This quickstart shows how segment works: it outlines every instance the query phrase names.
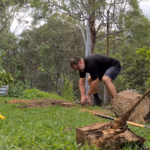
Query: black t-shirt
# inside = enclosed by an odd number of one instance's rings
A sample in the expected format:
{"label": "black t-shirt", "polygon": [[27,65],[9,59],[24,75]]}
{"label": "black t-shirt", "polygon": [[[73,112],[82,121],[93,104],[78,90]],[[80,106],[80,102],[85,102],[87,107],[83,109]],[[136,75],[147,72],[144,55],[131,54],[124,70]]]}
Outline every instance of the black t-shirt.
{"label": "black t-shirt", "polygon": [[100,80],[102,80],[102,78],[107,69],[111,67],[121,68],[120,62],[117,60],[116,59],[101,55],[97,54],[93,54],[88,56],[87,56],[83,58],[85,63],[85,68],[83,72],[79,71],[80,77],[80,78],[84,78],[86,75],[86,73],[90,73],[92,80],[96,80],[99,77]]}

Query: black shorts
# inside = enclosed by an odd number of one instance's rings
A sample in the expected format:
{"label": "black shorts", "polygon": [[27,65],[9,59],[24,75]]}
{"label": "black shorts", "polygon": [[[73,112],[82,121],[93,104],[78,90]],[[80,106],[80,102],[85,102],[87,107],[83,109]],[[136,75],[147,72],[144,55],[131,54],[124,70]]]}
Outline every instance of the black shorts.
{"label": "black shorts", "polygon": [[121,70],[121,68],[113,67],[111,67],[107,69],[103,76],[107,76],[113,80],[116,78]]}

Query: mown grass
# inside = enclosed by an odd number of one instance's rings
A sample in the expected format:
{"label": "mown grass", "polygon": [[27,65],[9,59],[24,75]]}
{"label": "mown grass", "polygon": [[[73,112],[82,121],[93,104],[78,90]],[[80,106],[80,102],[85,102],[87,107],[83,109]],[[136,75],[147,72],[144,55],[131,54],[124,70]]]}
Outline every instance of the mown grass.
{"label": "mown grass", "polygon": [[[80,112],[81,108],[77,107],[65,108],[61,106],[51,106],[47,107],[39,108],[19,109],[17,104],[11,104],[5,103],[5,100],[11,100],[14,98],[4,98],[0,97],[0,113],[7,118],[4,120],[0,120],[0,150],[78,150],[78,147],[76,143],[76,137],[75,128],[87,125],[98,122],[107,121],[110,120],[101,119],[97,117],[93,117],[93,115],[87,112]],[[131,130],[135,132],[139,135],[147,139],[144,145],[150,148],[150,142],[148,141],[149,133],[141,133],[141,131],[148,131],[147,129],[130,126]],[[87,145],[81,149],[87,150],[90,149]],[[131,149],[131,148],[130,146],[126,146],[123,150]],[[94,107],[89,107],[89,109],[94,109]],[[132,147],[132,149],[139,149],[134,147]],[[96,147],[91,149],[96,150]],[[97,106],[95,109],[99,109]]]}

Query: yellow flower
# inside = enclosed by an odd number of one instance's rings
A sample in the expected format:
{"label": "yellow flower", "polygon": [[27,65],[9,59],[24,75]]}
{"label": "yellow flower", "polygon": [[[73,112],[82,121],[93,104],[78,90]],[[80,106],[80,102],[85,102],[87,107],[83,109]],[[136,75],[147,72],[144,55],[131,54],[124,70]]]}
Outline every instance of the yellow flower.
{"label": "yellow flower", "polygon": [[5,117],[0,114],[0,119],[5,119]]}

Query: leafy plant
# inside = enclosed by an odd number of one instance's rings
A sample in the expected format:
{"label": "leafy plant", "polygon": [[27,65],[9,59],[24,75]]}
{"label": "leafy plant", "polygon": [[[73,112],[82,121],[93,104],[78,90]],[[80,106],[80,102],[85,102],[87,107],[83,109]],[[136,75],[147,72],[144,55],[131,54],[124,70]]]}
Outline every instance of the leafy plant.
{"label": "leafy plant", "polygon": [[[143,61],[145,61],[145,64],[150,75],[150,70],[149,72],[150,66],[150,48],[146,46],[142,47],[144,48],[137,48],[139,49],[135,52],[141,57],[139,58]],[[146,82],[149,87],[150,85],[150,77],[148,77]]]}
{"label": "leafy plant", "polygon": [[147,85],[150,86],[150,76],[147,80]]}
{"label": "leafy plant", "polygon": [[30,88],[29,83],[26,79],[25,82],[19,81],[17,83],[13,84],[10,85],[8,95],[10,97],[23,97],[25,90]]}
{"label": "leafy plant", "polygon": [[146,46],[142,47],[144,48],[138,48],[138,50],[136,52],[138,55],[139,53],[140,59],[144,59],[150,63],[150,48]]}
{"label": "leafy plant", "polygon": [[9,84],[14,82],[14,80],[10,73],[5,71],[6,70],[2,69],[0,71],[0,86]]}
{"label": "leafy plant", "polygon": [[10,73],[8,72],[5,71],[7,70],[4,70],[2,66],[3,61],[2,57],[3,58],[4,55],[5,57],[5,53],[1,48],[0,50],[0,86],[9,84],[14,82],[14,80]]}
{"label": "leafy plant", "polygon": [[[73,87],[73,80],[70,80],[69,76],[68,75],[64,77],[64,83],[63,81],[61,96],[67,100],[68,101],[69,101],[73,102],[75,99],[75,93]],[[62,75],[61,80],[63,80],[63,76]]]}

